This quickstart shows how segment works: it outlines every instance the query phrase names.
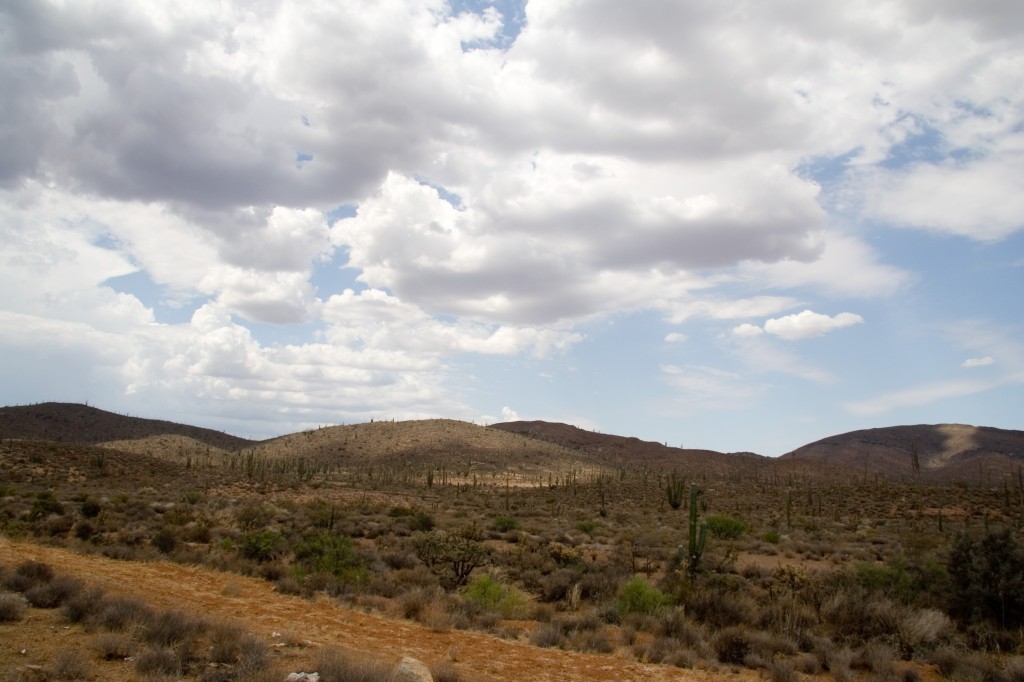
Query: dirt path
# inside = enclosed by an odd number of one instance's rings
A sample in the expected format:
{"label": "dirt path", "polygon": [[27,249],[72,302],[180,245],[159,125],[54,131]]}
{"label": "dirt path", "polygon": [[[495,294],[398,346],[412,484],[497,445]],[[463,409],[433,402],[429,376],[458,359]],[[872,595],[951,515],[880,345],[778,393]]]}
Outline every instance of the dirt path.
{"label": "dirt path", "polygon": [[748,682],[757,678],[752,671],[719,674],[644,664],[611,655],[595,655],[540,648],[480,633],[463,631],[435,632],[409,621],[395,620],[342,607],[326,599],[311,601],[277,593],[267,581],[202,568],[161,562],[153,563],[124,562],[0,537],[0,555],[7,564],[33,559],[51,564],[58,572],[69,574],[112,591],[133,595],[159,608],[183,610],[215,617],[239,619],[250,630],[272,642],[286,635],[310,641],[313,646],[336,645],[394,662],[406,654],[427,662],[450,661],[454,654],[459,669],[487,679],[554,681],[583,680],[677,680],[691,682],[726,679]]}

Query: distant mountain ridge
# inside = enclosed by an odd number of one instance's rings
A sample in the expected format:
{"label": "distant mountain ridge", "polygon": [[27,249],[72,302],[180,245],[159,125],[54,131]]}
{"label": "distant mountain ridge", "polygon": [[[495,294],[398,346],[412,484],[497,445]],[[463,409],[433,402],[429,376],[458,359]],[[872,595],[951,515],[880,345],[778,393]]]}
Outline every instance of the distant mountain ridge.
{"label": "distant mountain ridge", "polygon": [[783,456],[787,459],[827,463],[892,477],[920,475],[929,478],[953,480],[985,480],[997,475],[1017,474],[1024,461],[1024,431],[954,424],[885,427],[854,431],[829,437],[803,446]]}
{"label": "distant mountain ridge", "polygon": [[213,447],[231,451],[252,445],[254,441],[226,434],[220,431],[159,420],[141,418],[117,414],[86,405],[74,403],[46,402],[32,405],[0,407],[0,439],[41,440],[66,443],[96,443],[126,440],[133,440],[160,435],[183,436]]}
{"label": "distant mountain ridge", "polygon": [[994,481],[1000,477],[1020,474],[1024,459],[1024,431],[954,424],[883,427],[840,434],[805,445],[777,459],[750,453],[724,453],[711,450],[679,448],[637,438],[599,433],[560,423],[540,421],[505,422],[486,427],[450,420],[427,420],[372,423],[299,432],[264,441],[252,441],[210,429],[117,414],[82,404],[52,402],[0,408],[0,439],[33,440],[96,445],[156,455],[162,449],[180,457],[196,451],[197,442],[230,453],[244,449],[268,457],[292,456],[340,458],[350,463],[379,461],[413,462],[422,457],[450,468],[460,461],[473,461],[490,473],[506,467],[535,469],[547,460],[562,467],[581,467],[610,472],[623,468],[636,467],[694,475],[759,476],[796,475],[817,478],[845,477],[856,473],[903,479],[914,476],[929,480]]}

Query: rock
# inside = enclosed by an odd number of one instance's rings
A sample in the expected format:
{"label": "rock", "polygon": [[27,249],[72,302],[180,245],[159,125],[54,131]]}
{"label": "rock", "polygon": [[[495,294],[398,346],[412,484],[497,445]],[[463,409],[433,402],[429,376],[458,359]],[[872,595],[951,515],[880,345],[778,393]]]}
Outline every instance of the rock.
{"label": "rock", "polygon": [[319,674],[316,672],[309,673],[303,672],[295,672],[289,674],[285,680],[285,682],[319,682]]}
{"label": "rock", "polygon": [[45,670],[42,666],[36,665],[26,665],[17,669],[17,676],[11,678],[14,679],[23,680],[26,682],[45,682],[48,678]]}
{"label": "rock", "polygon": [[407,656],[402,659],[398,665],[395,672],[395,680],[398,682],[433,682],[433,677],[429,669],[425,664],[418,660]]}

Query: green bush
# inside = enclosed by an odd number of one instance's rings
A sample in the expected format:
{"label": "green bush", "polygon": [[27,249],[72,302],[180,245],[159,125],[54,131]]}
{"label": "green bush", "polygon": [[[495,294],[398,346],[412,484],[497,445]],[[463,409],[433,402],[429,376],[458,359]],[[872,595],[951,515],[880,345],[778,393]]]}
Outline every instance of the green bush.
{"label": "green bush", "polygon": [[762,540],[770,544],[778,544],[781,538],[780,534],[774,530],[770,530],[765,532],[762,536]]}
{"label": "green bush", "polygon": [[99,502],[91,498],[87,498],[81,503],[80,510],[84,518],[94,518],[98,516],[102,510],[102,508]]}
{"label": "green bush", "polygon": [[414,540],[414,548],[417,556],[423,563],[436,572],[444,585],[449,588],[458,588],[466,583],[472,571],[477,567],[482,565],[489,559],[490,553],[486,546],[464,533],[452,533],[441,530],[435,530],[428,532],[418,533]]}
{"label": "green bush", "polygon": [[433,517],[428,513],[422,510],[416,510],[412,515],[411,523],[410,526],[411,530],[418,532],[426,532],[432,530],[435,524]]}
{"label": "green bush", "polygon": [[153,546],[159,551],[164,554],[169,554],[174,551],[177,545],[177,539],[172,528],[164,527],[153,536],[152,541]]}
{"label": "green bush", "polygon": [[272,560],[282,555],[287,550],[287,542],[280,533],[269,530],[264,530],[245,534],[241,537],[239,547],[240,551],[245,558],[262,562]]}
{"label": "green bush", "polygon": [[951,612],[964,622],[989,621],[1004,627],[1024,621],[1024,552],[1009,528],[1000,531],[989,533],[979,539],[964,533],[957,537],[950,552],[948,563],[948,572],[952,583]]}
{"label": "green bush", "polygon": [[577,530],[584,533],[589,534],[593,532],[597,525],[594,521],[588,520],[584,520],[577,523],[576,526]]}
{"label": "green bush", "polygon": [[295,549],[295,557],[301,566],[310,572],[332,575],[346,583],[364,582],[368,577],[360,559],[356,552],[351,538],[343,535],[336,535],[326,531],[320,531],[300,542]]}
{"label": "green bush", "polygon": [[649,584],[640,577],[634,577],[620,588],[616,608],[621,618],[633,613],[645,615],[653,614],[670,604],[671,600],[669,596]]}
{"label": "green bush", "polygon": [[60,515],[64,513],[63,505],[55,498],[52,492],[48,491],[38,492],[30,508],[28,517],[30,521],[36,521],[52,514]]}
{"label": "green bush", "polygon": [[499,532],[508,532],[516,529],[519,527],[519,523],[516,518],[504,515],[499,515],[494,519],[493,526],[494,529]]}
{"label": "green bush", "polygon": [[736,539],[745,533],[747,529],[746,524],[740,519],[726,515],[708,515],[705,519],[708,530],[714,538],[725,539]]}
{"label": "green bush", "polygon": [[517,589],[506,586],[489,574],[484,574],[473,579],[464,589],[463,594],[466,599],[484,611],[493,611],[500,612],[503,617],[508,619],[522,616],[525,610],[527,600]]}

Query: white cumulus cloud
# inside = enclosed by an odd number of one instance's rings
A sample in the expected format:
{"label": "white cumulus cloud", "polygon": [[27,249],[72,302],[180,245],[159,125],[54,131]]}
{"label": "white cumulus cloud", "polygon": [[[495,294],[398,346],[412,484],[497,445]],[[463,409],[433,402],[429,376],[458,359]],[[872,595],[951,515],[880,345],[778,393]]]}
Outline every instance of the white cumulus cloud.
{"label": "white cumulus cloud", "polygon": [[820,336],[835,330],[864,322],[863,318],[859,315],[846,312],[833,316],[817,313],[810,310],[805,310],[800,313],[767,320],[764,325],[764,331],[787,340],[797,340]]}

